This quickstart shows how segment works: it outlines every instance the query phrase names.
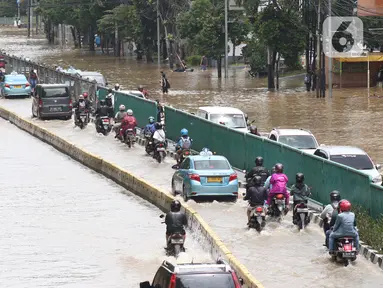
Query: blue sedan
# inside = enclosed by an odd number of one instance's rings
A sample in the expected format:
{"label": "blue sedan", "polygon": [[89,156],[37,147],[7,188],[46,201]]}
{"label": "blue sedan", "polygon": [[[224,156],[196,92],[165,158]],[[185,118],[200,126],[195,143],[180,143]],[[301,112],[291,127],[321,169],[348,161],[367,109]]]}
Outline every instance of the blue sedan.
{"label": "blue sedan", "polygon": [[25,96],[30,97],[31,95],[31,86],[27,79],[23,74],[12,73],[8,75],[5,75],[5,80],[1,84],[1,94],[6,98],[10,97],[11,96]]}
{"label": "blue sedan", "polygon": [[172,190],[173,194],[181,193],[186,202],[189,198],[205,196],[222,197],[228,197],[235,201],[238,196],[239,185],[237,175],[226,158],[222,156],[214,155],[197,155],[187,157],[181,164],[179,169],[174,174],[172,178]]}

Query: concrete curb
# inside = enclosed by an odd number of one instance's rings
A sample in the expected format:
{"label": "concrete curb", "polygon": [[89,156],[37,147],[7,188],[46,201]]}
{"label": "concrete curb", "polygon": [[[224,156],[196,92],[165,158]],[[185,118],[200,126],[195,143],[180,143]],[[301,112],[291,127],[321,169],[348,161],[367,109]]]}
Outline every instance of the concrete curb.
{"label": "concrete curb", "polygon": [[[369,246],[368,246],[362,241],[360,241],[360,251],[359,255],[363,255],[366,259],[374,264],[378,264],[378,265],[383,271],[383,254],[378,254],[376,250],[374,250]],[[310,218],[312,223],[318,224],[322,229],[323,226],[323,221],[320,217],[320,213],[316,210],[309,208],[309,212]],[[145,145],[146,140],[140,136],[136,136],[136,143],[137,143],[142,146],[146,146]],[[167,155],[175,159],[175,152],[167,150]],[[240,188],[244,188],[246,187],[246,183],[239,181],[239,186]],[[292,202],[290,205],[290,210],[293,209]]]}
{"label": "concrete curb", "polygon": [[[95,171],[109,178],[130,191],[150,202],[165,212],[170,210],[170,205],[174,197],[165,191],[155,187],[143,179],[135,176],[123,169],[105,160],[100,157],[87,152],[49,131],[27,120],[0,106],[0,117],[3,118],[23,130],[52,146],[61,152],[66,154],[75,160]],[[197,212],[186,204],[182,204],[189,221],[189,227],[194,233],[196,232],[203,236],[206,245],[213,258],[224,257],[236,272],[244,281],[245,287],[252,288],[265,288],[260,282],[252,276],[245,266],[241,264],[238,260]]]}

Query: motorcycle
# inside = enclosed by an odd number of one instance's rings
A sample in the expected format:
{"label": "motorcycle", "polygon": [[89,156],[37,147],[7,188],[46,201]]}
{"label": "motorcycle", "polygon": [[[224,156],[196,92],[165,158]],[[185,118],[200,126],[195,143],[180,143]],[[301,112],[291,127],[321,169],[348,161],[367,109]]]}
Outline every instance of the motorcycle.
{"label": "motorcycle", "polygon": [[160,162],[163,161],[166,156],[165,144],[162,142],[160,142],[156,144],[154,150],[154,158],[157,159],[158,163],[162,163]]}
{"label": "motorcycle", "polygon": [[335,253],[332,257],[333,261],[344,262],[345,267],[349,265],[349,261],[355,261],[357,257],[356,252],[357,254],[357,249],[355,246],[355,242],[353,237],[342,237],[335,240],[335,244],[336,248]]}
{"label": "motorcycle", "polygon": [[269,215],[272,217],[278,218],[281,220],[284,214],[285,213],[281,213],[285,210],[285,196],[282,194],[276,194],[273,198],[271,203],[270,208],[268,211],[268,215]]}
{"label": "motorcycle", "polygon": [[181,164],[185,158],[191,155],[191,153],[190,149],[183,149],[180,156],[179,161],[178,165],[179,164]]}
{"label": "motorcycle", "polygon": [[[185,252],[184,244],[185,240],[184,235],[181,233],[172,233],[168,238],[166,250],[168,256],[173,256],[177,258],[181,252]],[[162,214],[161,216],[160,214],[160,218],[164,218],[166,216]],[[162,224],[165,224],[165,222],[162,222]]]}
{"label": "motorcycle", "polygon": [[135,142],[134,129],[127,129],[125,132],[125,137],[124,135],[125,141],[125,142],[128,146],[130,149],[134,144]]}
{"label": "motorcycle", "polygon": [[107,135],[109,134],[112,128],[111,122],[108,116],[102,116],[101,118],[100,116],[100,121],[97,125],[96,123],[96,129],[97,133],[101,133],[106,136]]}
{"label": "motorcycle", "polygon": [[146,153],[150,155],[151,152],[154,152],[153,145],[152,133],[148,132],[144,135],[146,141],[145,142],[145,149]]}
{"label": "motorcycle", "polygon": [[299,229],[303,229],[310,223],[309,210],[306,203],[302,202],[300,203],[299,203],[294,207],[295,223],[298,227]]}
{"label": "motorcycle", "polygon": [[250,221],[248,226],[249,228],[253,228],[259,232],[264,228],[266,224],[265,217],[264,213],[263,206],[256,206],[255,208],[254,206],[250,213]]}
{"label": "motorcycle", "polygon": [[89,113],[86,109],[85,111],[80,112],[78,119],[75,120],[75,125],[81,128],[82,129],[84,129],[87,125],[89,121]]}

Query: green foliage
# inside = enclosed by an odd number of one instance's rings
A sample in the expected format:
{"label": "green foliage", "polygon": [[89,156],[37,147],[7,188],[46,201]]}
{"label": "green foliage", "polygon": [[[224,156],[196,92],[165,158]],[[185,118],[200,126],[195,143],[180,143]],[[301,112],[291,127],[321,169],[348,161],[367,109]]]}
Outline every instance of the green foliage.
{"label": "green foliage", "polygon": [[229,23],[228,30],[228,35],[230,39],[231,42],[236,46],[240,45],[243,42],[248,38],[248,36],[251,27],[249,22],[244,16],[242,11],[233,11],[231,12],[230,13],[230,18],[232,21],[232,23]]}
{"label": "green foliage", "polygon": [[201,55],[192,55],[186,58],[186,60],[187,64],[191,66],[199,66],[201,61]]}
{"label": "green foliage", "polygon": [[255,75],[257,73],[265,72],[267,67],[267,50],[265,45],[258,40],[254,38],[247,44],[247,46],[242,49],[243,54],[250,66],[250,73],[251,75]]}
{"label": "green foliage", "polygon": [[383,254],[383,216],[376,220],[369,216],[367,211],[361,207],[357,207],[353,209],[356,215],[357,225],[359,232],[360,239],[370,246],[374,249]]}

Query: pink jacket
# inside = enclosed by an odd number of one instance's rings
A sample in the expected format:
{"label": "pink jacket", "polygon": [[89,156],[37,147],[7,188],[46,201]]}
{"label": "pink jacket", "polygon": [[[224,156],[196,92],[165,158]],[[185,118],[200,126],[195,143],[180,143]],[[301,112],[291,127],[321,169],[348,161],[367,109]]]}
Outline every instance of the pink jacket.
{"label": "pink jacket", "polygon": [[275,173],[271,176],[270,183],[272,186],[271,191],[270,189],[270,194],[274,194],[278,193],[287,194],[287,190],[286,186],[288,182],[288,178],[285,174],[281,173]]}

